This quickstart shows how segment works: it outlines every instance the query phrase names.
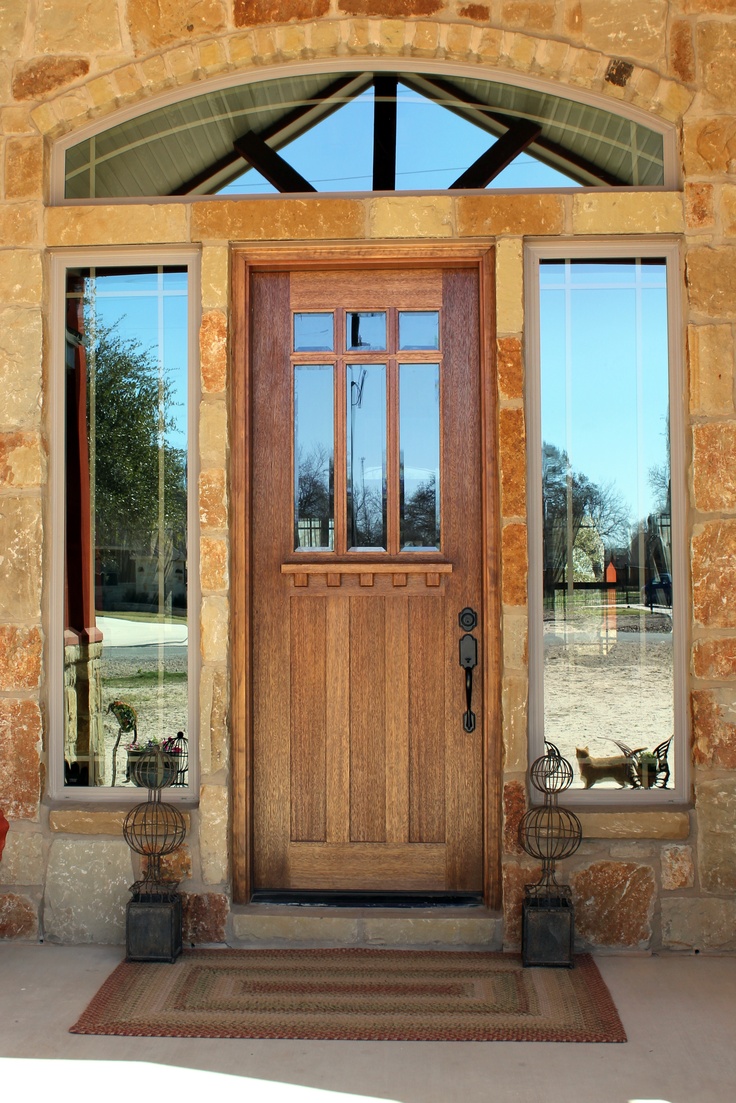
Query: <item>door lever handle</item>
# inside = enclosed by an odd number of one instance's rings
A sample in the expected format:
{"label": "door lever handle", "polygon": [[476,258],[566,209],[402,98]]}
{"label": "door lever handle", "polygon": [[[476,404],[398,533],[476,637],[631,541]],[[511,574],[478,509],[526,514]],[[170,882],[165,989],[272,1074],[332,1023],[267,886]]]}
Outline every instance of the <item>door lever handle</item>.
{"label": "door lever handle", "polygon": [[466,709],[463,718],[463,727],[466,733],[472,733],[476,727],[476,717],[472,709],[472,696],[473,670],[477,664],[477,639],[466,632],[459,640],[459,664],[465,671]]}

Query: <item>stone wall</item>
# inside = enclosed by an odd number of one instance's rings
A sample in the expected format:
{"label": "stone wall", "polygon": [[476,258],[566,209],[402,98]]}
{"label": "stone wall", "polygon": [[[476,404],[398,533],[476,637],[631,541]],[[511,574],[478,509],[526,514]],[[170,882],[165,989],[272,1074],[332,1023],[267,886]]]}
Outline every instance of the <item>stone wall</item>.
{"label": "stone wall", "polygon": [[[527,668],[527,560],[525,467],[519,460],[525,438],[523,244],[526,235],[675,234],[683,242],[688,394],[688,525],[692,594],[689,684],[692,707],[694,802],[691,810],[666,813],[597,813],[584,816],[586,839],[568,870],[578,901],[579,932],[585,944],[627,948],[736,949],[736,572],[736,409],[734,405],[734,324],[736,320],[736,4],[731,0],[569,0],[286,0],[6,0],[0,7],[0,392],[0,805],[11,825],[0,867],[0,937],[46,937],[63,941],[119,941],[122,937],[122,900],[135,872],[120,836],[122,812],[51,808],[44,795],[49,706],[46,664],[50,563],[44,527],[50,515],[47,463],[49,425],[45,388],[50,373],[48,248],[99,244],[196,243],[202,247],[201,412],[199,497],[201,530],[201,794],[176,871],[186,892],[187,938],[220,941],[227,932],[229,899],[228,678],[229,558],[227,376],[230,241],[496,239],[498,383],[502,538],[504,781],[504,903],[507,945],[518,944],[519,893],[530,872],[514,838],[525,803]],[[165,90],[186,93],[208,78],[288,64],[379,58],[469,66],[482,74],[534,78],[634,105],[676,126],[681,143],[682,191],[562,195],[282,200],[89,207],[47,207],[52,141]]]}

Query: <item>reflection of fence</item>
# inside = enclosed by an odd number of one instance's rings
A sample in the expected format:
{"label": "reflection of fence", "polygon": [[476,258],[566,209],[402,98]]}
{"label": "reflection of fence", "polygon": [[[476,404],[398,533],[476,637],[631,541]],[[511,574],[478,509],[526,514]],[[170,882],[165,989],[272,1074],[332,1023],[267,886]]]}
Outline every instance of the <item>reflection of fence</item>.
{"label": "reflection of fence", "polygon": [[334,544],[334,521],[330,518],[328,522],[321,518],[300,518],[296,523],[297,548],[332,548]]}

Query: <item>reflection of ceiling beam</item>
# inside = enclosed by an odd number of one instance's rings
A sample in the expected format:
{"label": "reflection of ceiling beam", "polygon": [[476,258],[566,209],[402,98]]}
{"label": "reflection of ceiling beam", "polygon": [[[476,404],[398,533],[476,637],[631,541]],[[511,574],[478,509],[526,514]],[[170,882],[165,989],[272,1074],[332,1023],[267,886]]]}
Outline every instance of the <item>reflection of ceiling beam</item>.
{"label": "reflection of ceiling beam", "polygon": [[[520,118],[481,104],[448,81],[423,75],[401,73],[400,78],[403,84],[456,114],[493,134],[498,134],[514,125]],[[569,175],[584,185],[604,184],[614,186],[630,183],[561,145],[541,135],[534,142],[534,154],[540,161]],[[550,119],[549,124],[554,126],[555,120]],[[601,141],[593,135],[594,140]]]}
{"label": "reflection of ceiling beam", "polygon": [[246,133],[232,143],[239,154],[281,193],[312,192],[317,190],[260,137],[253,133]]}
{"label": "reflection of ceiling beam", "polygon": [[541,129],[540,125],[524,120],[520,120],[491,146],[450,185],[450,189],[484,188],[540,135]]}
{"label": "reflection of ceiling beam", "polygon": [[392,74],[377,74],[374,78],[374,136],[373,159],[373,191],[394,191],[396,186],[397,93],[397,77]]}

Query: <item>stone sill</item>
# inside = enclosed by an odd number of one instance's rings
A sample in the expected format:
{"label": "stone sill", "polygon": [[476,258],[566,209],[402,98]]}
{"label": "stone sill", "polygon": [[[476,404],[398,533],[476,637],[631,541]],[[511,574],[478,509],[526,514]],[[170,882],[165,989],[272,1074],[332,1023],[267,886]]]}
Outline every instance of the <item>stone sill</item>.
{"label": "stone sill", "polygon": [[[112,810],[100,811],[64,809],[62,810],[52,810],[49,815],[49,827],[55,833],[93,835],[121,836],[124,822],[128,810]],[[188,813],[182,812],[188,834],[190,828],[190,817]]]}
{"label": "stone sill", "polygon": [[669,839],[680,840],[687,839],[690,834],[690,820],[688,812],[660,811],[634,812],[577,812],[583,828],[583,839]]}

